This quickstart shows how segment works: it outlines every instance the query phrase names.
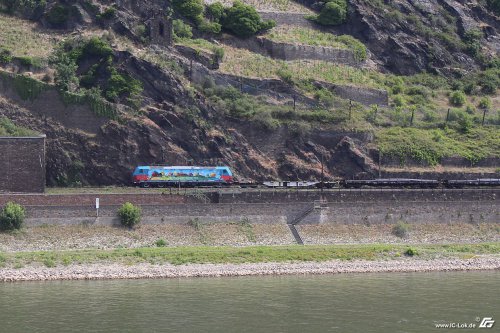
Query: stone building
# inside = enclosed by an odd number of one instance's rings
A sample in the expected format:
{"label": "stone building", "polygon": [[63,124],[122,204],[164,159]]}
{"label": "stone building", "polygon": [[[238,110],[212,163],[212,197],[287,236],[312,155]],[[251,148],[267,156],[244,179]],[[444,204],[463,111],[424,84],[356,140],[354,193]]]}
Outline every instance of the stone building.
{"label": "stone building", "polygon": [[46,179],[45,156],[45,135],[29,137],[0,137],[0,192],[44,192]]}
{"label": "stone building", "polygon": [[171,46],[173,43],[173,33],[172,20],[164,15],[158,14],[149,20],[149,26],[151,43],[164,46]]}

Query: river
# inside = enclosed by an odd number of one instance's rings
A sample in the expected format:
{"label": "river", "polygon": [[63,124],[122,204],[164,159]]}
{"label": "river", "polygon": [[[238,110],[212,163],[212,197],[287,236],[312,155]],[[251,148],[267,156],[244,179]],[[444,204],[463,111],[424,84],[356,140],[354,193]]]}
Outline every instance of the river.
{"label": "river", "polygon": [[[500,271],[475,272],[404,273],[279,276],[224,278],[195,278],[143,280],[67,281],[43,282],[0,283],[0,332],[12,333],[22,332],[250,332],[444,332],[449,330],[435,328],[436,323],[463,323],[479,325],[478,319],[489,317],[500,320]],[[499,321],[492,329],[480,331],[499,331]]]}

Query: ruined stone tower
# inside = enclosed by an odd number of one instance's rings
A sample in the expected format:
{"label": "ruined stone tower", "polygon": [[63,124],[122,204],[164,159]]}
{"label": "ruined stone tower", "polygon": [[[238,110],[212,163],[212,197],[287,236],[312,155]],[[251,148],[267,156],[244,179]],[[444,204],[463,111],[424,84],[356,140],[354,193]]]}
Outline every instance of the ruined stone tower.
{"label": "ruined stone tower", "polygon": [[173,33],[172,22],[171,18],[167,17],[161,13],[157,13],[150,19],[149,24],[150,36],[152,44],[156,44],[164,46],[169,46],[173,44]]}

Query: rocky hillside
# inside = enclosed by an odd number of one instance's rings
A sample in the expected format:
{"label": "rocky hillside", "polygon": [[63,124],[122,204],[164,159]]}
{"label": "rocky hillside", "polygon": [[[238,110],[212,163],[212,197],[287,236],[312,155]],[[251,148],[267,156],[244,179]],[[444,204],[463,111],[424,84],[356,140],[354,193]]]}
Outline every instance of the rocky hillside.
{"label": "rocky hillside", "polygon": [[425,1],[356,1],[328,3],[309,1],[250,0],[234,5],[229,1],[214,5],[215,1],[126,1],[118,3],[84,0],[30,2],[0,0],[0,127],[24,128],[47,134],[47,185],[99,185],[128,184],[133,167],[140,164],[225,164],[231,166],[240,180],[285,179],[319,179],[323,160],[326,177],[371,177],[404,165],[433,171],[466,166],[477,166],[467,172],[498,173],[500,153],[499,44],[495,2]]}

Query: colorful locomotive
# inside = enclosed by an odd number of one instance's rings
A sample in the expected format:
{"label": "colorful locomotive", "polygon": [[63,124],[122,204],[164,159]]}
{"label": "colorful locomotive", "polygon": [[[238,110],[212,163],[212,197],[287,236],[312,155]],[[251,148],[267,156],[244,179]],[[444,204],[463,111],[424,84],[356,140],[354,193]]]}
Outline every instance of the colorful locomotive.
{"label": "colorful locomotive", "polygon": [[155,187],[178,186],[205,186],[229,184],[233,182],[233,177],[230,168],[225,166],[213,167],[183,166],[139,166],[134,170],[133,177],[133,183],[142,187]]}

